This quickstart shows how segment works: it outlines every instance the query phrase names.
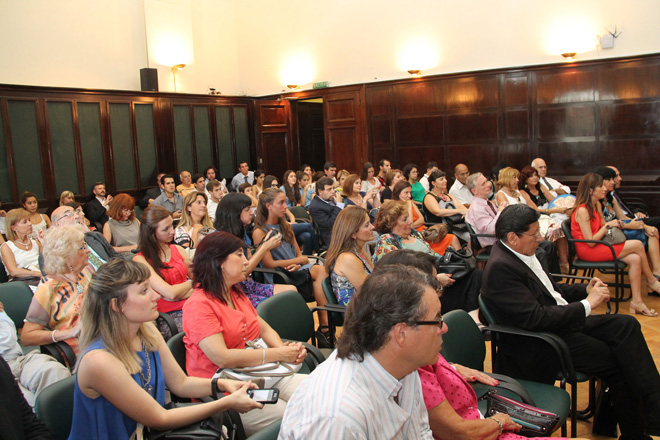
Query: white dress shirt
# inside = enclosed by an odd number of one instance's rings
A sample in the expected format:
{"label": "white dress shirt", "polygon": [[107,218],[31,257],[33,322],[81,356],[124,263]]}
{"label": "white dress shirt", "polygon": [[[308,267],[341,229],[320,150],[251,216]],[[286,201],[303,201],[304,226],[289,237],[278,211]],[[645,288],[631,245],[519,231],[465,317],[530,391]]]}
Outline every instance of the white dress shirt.
{"label": "white dress shirt", "polygon": [[555,196],[557,196],[556,189],[560,188],[567,194],[571,193],[570,187],[562,184],[558,181],[554,179],[547,177],[539,177],[539,182],[543,185]]}
{"label": "white dress shirt", "polygon": [[463,204],[471,204],[473,199],[473,195],[468,188],[464,185],[458,180],[456,180],[450,189],[449,194],[455,197]]}
{"label": "white dress shirt", "polygon": [[433,439],[428,420],[428,414],[424,404],[418,371],[412,372],[399,381],[383,368],[372,355],[366,354],[363,362],[351,359],[338,359],[335,350],[327,360],[318,366],[298,388],[288,402],[277,440],[310,439],[429,439]]}
{"label": "white dress shirt", "polygon": [[[506,247],[526,265],[530,268],[539,280],[556,301],[558,306],[564,306],[569,304],[562,295],[556,291],[549,277],[543,268],[535,255],[529,256],[518,253],[502,242],[502,244]],[[589,316],[591,313],[591,307],[589,302],[585,299],[580,301],[583,305],[585,309],[585,316]]]}

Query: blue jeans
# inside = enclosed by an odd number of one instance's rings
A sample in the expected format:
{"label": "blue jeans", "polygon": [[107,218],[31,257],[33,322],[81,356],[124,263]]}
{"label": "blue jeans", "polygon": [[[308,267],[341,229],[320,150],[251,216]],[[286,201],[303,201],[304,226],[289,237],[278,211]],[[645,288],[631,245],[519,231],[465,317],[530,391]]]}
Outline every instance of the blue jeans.
{"label": "blue jeans", "polygon": [[302,251],[304,255],[312,255],[313,251],[318,251],[318,239],[315,233],[313,225],[309,223],[296,223],[291,225],[297,241],[298,243],[302,243]]}

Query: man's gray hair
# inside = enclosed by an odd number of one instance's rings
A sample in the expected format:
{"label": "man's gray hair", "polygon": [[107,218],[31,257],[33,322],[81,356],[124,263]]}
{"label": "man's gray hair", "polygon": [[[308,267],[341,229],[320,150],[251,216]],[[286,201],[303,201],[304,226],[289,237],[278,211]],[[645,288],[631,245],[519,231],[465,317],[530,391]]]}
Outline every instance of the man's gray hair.
{"label": "man's gray hair", "polygon": [[466,181],[466,185],[465,186],[471,191],[476,186],[476,182],[479,177],[483,175],[481,172],[477,172],[470,175],[469,176]]}

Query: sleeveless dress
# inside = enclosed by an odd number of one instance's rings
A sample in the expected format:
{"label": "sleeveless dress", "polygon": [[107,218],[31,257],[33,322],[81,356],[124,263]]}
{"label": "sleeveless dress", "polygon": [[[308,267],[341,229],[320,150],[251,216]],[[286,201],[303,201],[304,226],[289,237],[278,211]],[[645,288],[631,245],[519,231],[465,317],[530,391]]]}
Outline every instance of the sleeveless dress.
{"label": "sleeveless dress", "polygon": [[[347,305],[355,292],[355,288],[352,284],[349,279],[344,276],[338,275],[332,267],[330,274],[331,282],[333,290],[339,304],[342,305]],[[360,260],[367,275],[371,275],[371,269],[367,262],[365,257],[355,251],[351,252]]]}
{"label": "sleeveless dress", "polygon": [[[112,241],[110,244],[115,247],[132,246],[138,244],[139,232],[139,225],[136,219],[132,221],[128,220],[122,221],[118,221],[112,218],[109,218],[108,223],[112,237]],[[132,253],[130,252],[123,252],[121,256],[128,256]]]}
{"label": "sleeveless dress", "polygon": [[[137,427],[137,422],[121,412],[112,404],[102,396],[92,399],[83,394],[76,379],[74,391],[73,416],[69,440],[79,440],[95,439],[104,440],[127,439],[133,434]],[[142,374],[145,378],[149,377],[149,368],[151,372],[151,379],[149,383],[151,394],[160,405],[164,407],[165,395],[165,382],[162,369],[160,356],[158,352],[141,352],[137,352],[142,364]],[[89,348],[82,354],[81,359],[90,351],[105,348],[100,340],[91,344]],[[135,381],[145,389],[147,384],[143,384],[139,373],[132,375]],[[148,364],[146,356],[150,358]]]}
{"label": "sleeveless dress", "polygon": [[[443,255],[445,250],[451,243],[454,234],[468,244],[470,239],[469,232],[458,231],[449,229],[453,234],[451,238],[449,233],[441,243],[434,243],[438,249],[443,252],[440,252],[434,248],[434,249],[438,254]],[[456,207],[452,199],[447,195],[448,200],[446,201],[429,191],[424,197],[424,201],[429,196],[433,197],[437,202],[441,210],[442,209],[455,209]],[[446,218],[433,214],[430,210],[426,209],[425,204],[422,202],[424,206],[427,221],[433,223],[448,223]]]}
{"label": "sleeveless dress", "polygon": [[[39,253],[39,248],[35,239],[30,239],[31,247],[29,250],[24,250],[15,245],[12,241],[8,241],[2,244],[2,246],[8,246],[14,256],[17,267],[34,271],[39,271],[39,265],[38,261]],[[11,275],[5,266],[5,270],[9,278],[11,279]]]}
{"label": "sleeveless dress", "polygon": [[[601,244],[597,244],[590,248],[587,243],[575,243],[576,252],[578,257],[583,260],[595,262],[612,260],[612,255],[610,249],[606,246]],[[585,239],[579,224],[575,219],[575,216],[579,208],[587,208],[584,203],[576,208],[571,217],[571,233],[574,239]],[[602,222],[600,216],[597,215],[590,219],[590,225],[593,236],[602,226]],[[613,246],[617,257],[618,257],[625,244],[624,242]]]}
{"label": "sleeveless dress", "polygon": [[[175,245],[170,244],[171,260],[165,264],[169,267],[160,269],[160,276],[166,282],[171,285],[180,284],[188,280],[187,268],[182,256]],[[175,321],[178,329],[181,331],[182,327],[182,309],[186,299],[180,300],[169,300],[162,296],[157,303],[158,311],[168,313]],[[164,327],[159,326],[159,330],[163,331]],[[138,255],[144,256],[141,252]]]}

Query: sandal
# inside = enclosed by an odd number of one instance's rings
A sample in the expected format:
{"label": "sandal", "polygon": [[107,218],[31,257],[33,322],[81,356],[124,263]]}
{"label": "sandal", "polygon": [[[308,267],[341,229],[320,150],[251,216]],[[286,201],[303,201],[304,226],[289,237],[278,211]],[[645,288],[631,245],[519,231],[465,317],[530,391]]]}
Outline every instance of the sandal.
{"label": "sandal", "polygon": [[653,317],[657,317],[658,313],[654,309],[650,309],[643,303],[635,303],[631,301],[630,306],[630,313],[634,315],[638,313],[644,316]]}
{"label": "sandal", "polygon": [[315,333],[316,342],[318,348],[332,348],[330,341],[330,334],[328,326],[319,326]]}

